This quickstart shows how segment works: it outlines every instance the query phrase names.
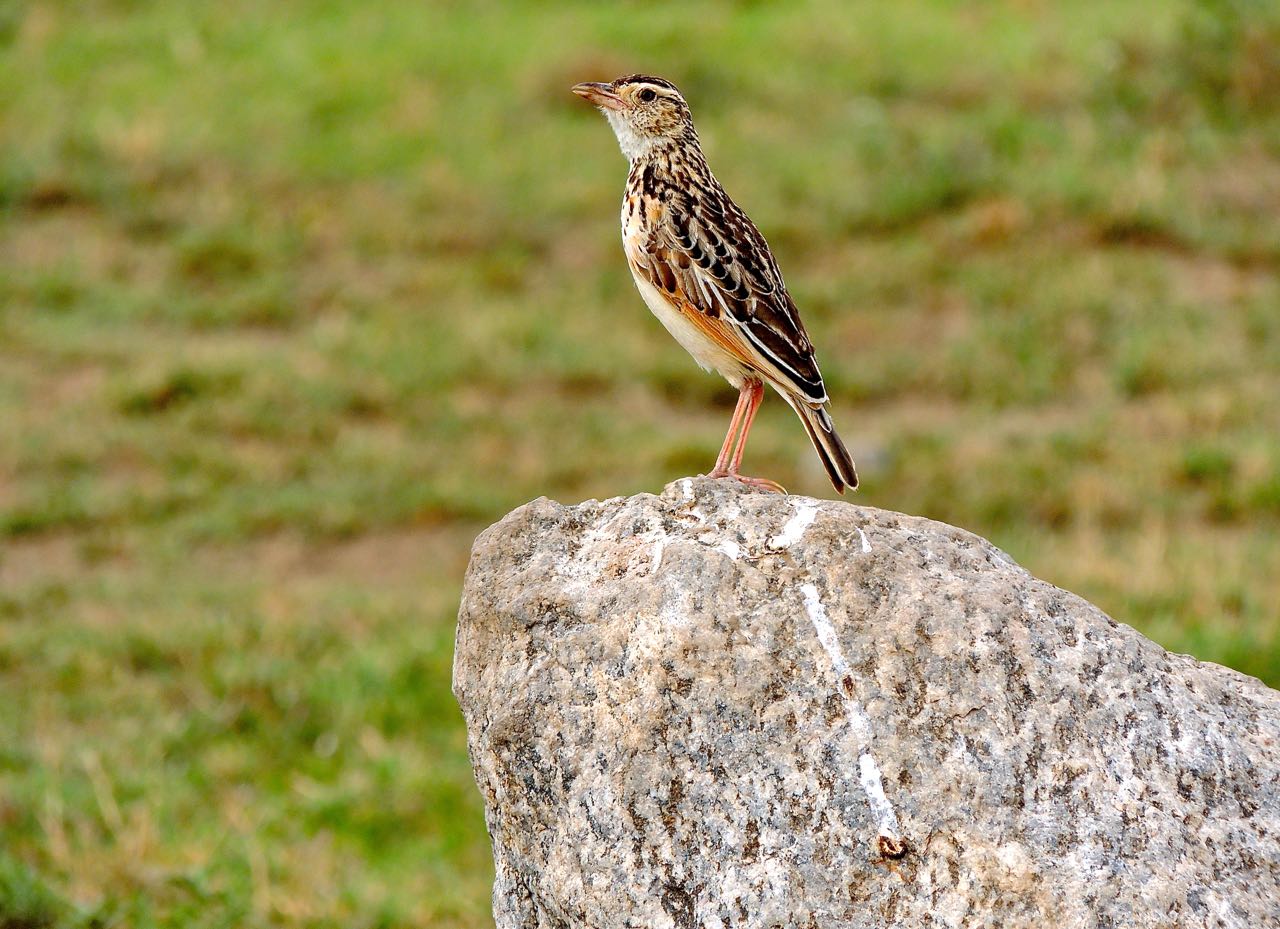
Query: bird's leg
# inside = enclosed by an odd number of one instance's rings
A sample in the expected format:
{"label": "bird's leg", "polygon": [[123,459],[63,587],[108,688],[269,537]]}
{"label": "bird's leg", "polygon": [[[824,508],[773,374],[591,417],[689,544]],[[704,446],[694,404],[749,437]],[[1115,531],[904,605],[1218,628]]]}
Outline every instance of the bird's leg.
{"label": "bird's leg", "polygon": [[712,477],[720,477],[727,476],[731,473],[728,467],[735,448],[735,438],[744,414],[751,402],[751,388],[749,380],[742,385],[737,403],[723,444],[718,456],[713,471],[707,476]]}
{"label": "bird's leg", "polygon": [[[708,476],[714,478],[727,477],[764,490],[785,494],[785,488],[771,480],[744,476],[739,473],[748,433],[763,399],[764,385],[760,380],[748,379],[742,384],[738,403],[723,447],[714,469]],[[734,436],[739,430],[741,425],[741,433],[734,444]]]}
{"label": "bird's leg", "polygon": [[744,453],[747,436],[755,417],[762,402],[764,393],[764,386],[762,382],[754,380],[748,380],[744,385],[744,390],[749,392],[749,404],[743,418],[741,429],[741,435],[729,465],[729,474],[738,475]]}

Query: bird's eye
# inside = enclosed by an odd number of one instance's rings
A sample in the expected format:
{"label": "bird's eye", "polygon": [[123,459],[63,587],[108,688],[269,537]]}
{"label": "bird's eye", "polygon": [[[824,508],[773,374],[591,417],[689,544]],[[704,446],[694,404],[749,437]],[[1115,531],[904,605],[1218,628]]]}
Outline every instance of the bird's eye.
{"label": "bird's eye", "polygon": [[646,88],[640,91],[639,97],[640,101],[647,103],[654,101],[656,98],[656,92],[650,88]]}

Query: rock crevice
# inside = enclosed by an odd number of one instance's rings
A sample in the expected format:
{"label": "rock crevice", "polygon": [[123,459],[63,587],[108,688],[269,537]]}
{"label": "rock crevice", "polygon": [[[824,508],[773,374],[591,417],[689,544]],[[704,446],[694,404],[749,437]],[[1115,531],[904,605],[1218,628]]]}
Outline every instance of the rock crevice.
{"label": "rock crevice", "polygon": [[514,511],[476,540],[460,610],[454,677],[495,853],[494,913],[499,929],[543,927],[996,926],[1280,926],[1280,695],[1244,675],[1168,652],[1069,593],[1037,580],[980,537],[936,522],[842,503],[756,494],[728,482],[686,479],[653,494],[566,507],[543,499]]}

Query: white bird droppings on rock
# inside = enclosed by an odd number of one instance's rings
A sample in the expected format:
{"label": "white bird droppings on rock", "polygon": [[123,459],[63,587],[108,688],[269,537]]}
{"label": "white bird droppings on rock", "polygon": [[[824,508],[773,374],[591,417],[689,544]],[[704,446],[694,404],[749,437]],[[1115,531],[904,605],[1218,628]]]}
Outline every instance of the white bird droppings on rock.
{"label": "white bird droppings on rock", "polygon": [[776,550],[783,550],[788,549],[803,538],[805,531],[814,521],[817,515],[817,501],[806,497],[787,497],[795,511],[784,526],[781,532],[770,539],[768,543],[769,547]]}
{"label": "white bird droppings on rock", "polygon": [[883,788],[881,772],[872,752],[874,735],[871,724],[862,706],[848,692],[852,687],[852,671],[841,649],[836,632],[827,615],[816,586],[809,582],[800,585],[807,613],[818,638],[830,660],[835,679],[833,689],[845,706],[849,730],[855,739],[860,782],[878,827],[877,838],[901,842],[896,816]]}

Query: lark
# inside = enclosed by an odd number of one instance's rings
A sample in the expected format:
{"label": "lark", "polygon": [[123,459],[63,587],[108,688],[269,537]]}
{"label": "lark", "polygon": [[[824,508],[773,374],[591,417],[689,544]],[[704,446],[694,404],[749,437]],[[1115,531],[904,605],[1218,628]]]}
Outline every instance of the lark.
{"label": "lark", "polygon": [[571,89],[603,111],[630,165],[621,212],[624,251],[636,286],[651,311],[703,369],[720,373],[740,394],[725,440],[709,477],[735,479],[757,488],[786,493],[775,481],[741,475],[740,469],[747,436],[768,384],[797,412],[837,493],[859,485],[854,464],[827,411],[829,400],[813,348],[767,242],[752,222],[723,189],[708,167],[685,99],[671,82],[657,77],[632,74],[609,83],[581,82]]}

